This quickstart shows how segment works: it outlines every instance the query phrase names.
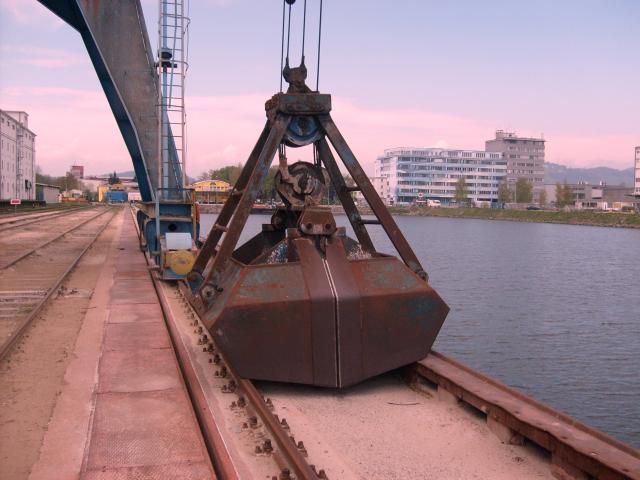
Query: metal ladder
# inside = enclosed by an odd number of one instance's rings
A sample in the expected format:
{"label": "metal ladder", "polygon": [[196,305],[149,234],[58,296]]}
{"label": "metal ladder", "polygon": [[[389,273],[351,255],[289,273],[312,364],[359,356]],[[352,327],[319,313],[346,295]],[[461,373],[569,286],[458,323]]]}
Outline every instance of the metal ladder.
{"label": "metal ladder", "polygon": [[187,184],[185,169],[187,153],[185,95],[185,79],[188,68],[188,29],[190,21],[188,14],[188,0],[159,0],[158,43],[158,101],[160,166],[159,171],[158,195],[170,199],[176,199],[180,188]]}

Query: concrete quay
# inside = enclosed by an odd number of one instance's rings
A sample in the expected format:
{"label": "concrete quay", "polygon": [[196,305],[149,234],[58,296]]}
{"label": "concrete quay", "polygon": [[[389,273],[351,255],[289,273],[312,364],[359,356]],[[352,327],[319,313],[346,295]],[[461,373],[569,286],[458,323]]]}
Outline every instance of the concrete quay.
{"label": "concrete quay", "polygon": [[75,478],[86,479],[135,478],[173,478],[206,479],[215,478],[175,357],[145,260],[138,247],[136,231],[127,212],[122,212],[118,217],[119,230],[97,284],[73,352],[74,360],[69,364],[64,379],[64,386],[56,404],[38,459],[31,471],[29,479]]}

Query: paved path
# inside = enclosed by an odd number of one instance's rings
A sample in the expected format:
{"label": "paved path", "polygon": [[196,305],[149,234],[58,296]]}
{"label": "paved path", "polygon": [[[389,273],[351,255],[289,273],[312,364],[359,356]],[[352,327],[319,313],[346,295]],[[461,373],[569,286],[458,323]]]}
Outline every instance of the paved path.
{"label": "paved path", "polygon": [[124,479],[128,478],[199,479],[215,478],[175,357],[145,260],[138,247],[136,232],[128,211],[124,211],[118,220],[120,224],[119,237],[114,243],[97,285],[74,351],[74,357],[65,374],[65,386],[56,405],[38,460],[31,472],[30,479]]}

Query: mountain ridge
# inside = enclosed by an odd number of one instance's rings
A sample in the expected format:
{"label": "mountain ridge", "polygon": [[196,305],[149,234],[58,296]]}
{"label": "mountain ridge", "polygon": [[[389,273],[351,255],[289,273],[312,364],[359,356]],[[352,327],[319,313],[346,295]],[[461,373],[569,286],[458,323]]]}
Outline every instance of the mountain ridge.
{"label": "mountain ridge", "polygon": [[571,167],[551,162],[545,162],[545,183],[554,183],[567,181],[569,183],[586,182],[592,184],[597,184],[604,181],[607,185],[616,186],[632,186],[634,183],[634,168],[632,167],[625,169],[617,169],[609,167],[591,167],[587,168],[575,167]]}

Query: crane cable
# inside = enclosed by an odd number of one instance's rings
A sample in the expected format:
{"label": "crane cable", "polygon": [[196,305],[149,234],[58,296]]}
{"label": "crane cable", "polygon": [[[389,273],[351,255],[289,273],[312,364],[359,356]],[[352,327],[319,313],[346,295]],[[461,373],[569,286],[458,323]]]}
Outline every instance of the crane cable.
{"label": "crane cable", "polygon": [[283,76],[282,74],[283,66],[284,44],[285,17],[285,0],[283,0],[282,20],[282,24],[281,47],[281,53],[280,58],[281,56],[279,79],[280,77],[280,92],[282,93]]}
{"label": "crane cable", "polygon": [[323,0],[320,0],[319,24],[318,41],[317,67],[316,87],[316,91],[319,91],[319,86],[320,64],[321,42],[322,25],[323,7]]}
{"label": "crane cable", "polygon": [[[283,68],[289,65],[290,42],[291,20],[291,8],[295,0],[283,0],[282,15],[281,51],[281,57],[279,77],[280,77],[280,92],[283,92]],[[318,41],[317,60],[316,83],[316,91],[318,91],[319,86],[321,47],[322,26],[323,6],[323,0],[320,0],[319,19]],[[304,0],[302,35],[302,62],[303,66],[305,62],[306,17],[307,1]],[[285,22],[287,25],[287,35],[286,58],[284,54]],[[287,3],[289,7],[287,12],[286,7]],[[283,64],[283,58],[286,59]]]}

